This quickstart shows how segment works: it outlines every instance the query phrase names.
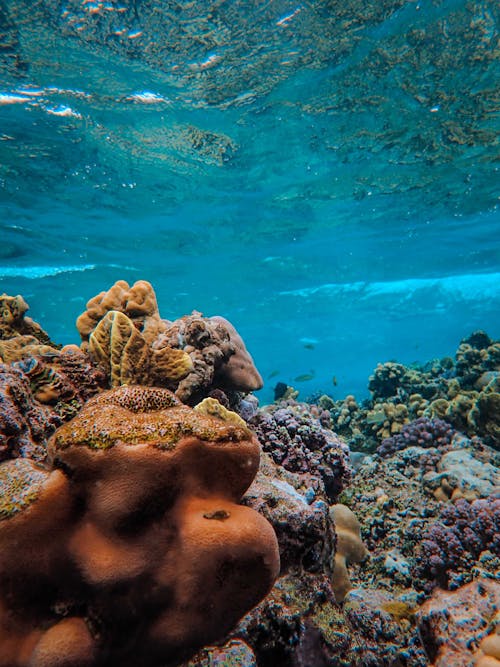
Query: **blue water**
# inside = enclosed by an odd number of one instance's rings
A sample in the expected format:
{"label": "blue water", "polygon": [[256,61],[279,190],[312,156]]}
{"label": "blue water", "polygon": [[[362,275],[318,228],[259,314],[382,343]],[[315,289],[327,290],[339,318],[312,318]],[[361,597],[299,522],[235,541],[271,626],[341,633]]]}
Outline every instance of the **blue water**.
{"label": "blue water", "polygon": [[0,292],[24,294],[32,314],[58,343],[78,342],[74,322],[89,298],[120,279],[152,281],[163,317],[172,319],[195,309],[229,318],[241,333],[267,384],[259,395],[266,403],[277,380],[296,385],[302,398],[316,391],[364,396],[370,372],[378,362],[394,358],[404,363],[453,354],[461,338],[481,327],[494,337],[500,336],[500,266],[498,64],[499,8],[497,2],[385,0],[381,2],[201,2],[9,0],[0,3]]}

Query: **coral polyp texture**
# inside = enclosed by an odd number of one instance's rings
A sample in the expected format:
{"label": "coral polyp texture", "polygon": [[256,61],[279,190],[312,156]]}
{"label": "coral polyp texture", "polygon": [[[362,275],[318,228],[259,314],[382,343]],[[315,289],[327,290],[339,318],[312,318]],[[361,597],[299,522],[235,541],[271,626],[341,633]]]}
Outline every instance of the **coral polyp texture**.
{"label": "coral polyp texture", "polygon": [[300,474],[303,481],[304,489],[314,496],[323,497],[331,502],[335,502],[341,492],[351,481],[351,470],[348,457],[348,449],[343,441],[321,421],[320,411],[312,415],[312,407],[290,399],[263,409],[250,419],[250,425],[255,431],[265,451],[269,453],[275,462],[287,470]]}
{"label": "coral polyp texture", "polygon": [[458,499],[454,504],[445,506],[436,521],[429,526],[423,534],[414,571],[416,578],[424,581],[424,589],[438,585],[443,588],[455,589],[467,580],[473,567],[482,553],[489,552],[495,556],[500,556],[500,497],[491,496],[470,502],[462,498]]}
{"label": "coral polyp texture", "polygon": [[248,392],[262,387],[262,380],[242,339],[230,322],[220,316],[206,317],[196,311],[173,322],[161,319],[154,290],[147,281],[138,281],[131,287],[124,281],[119,281],[108,290],[94,297],[87,303],[87,310],[76,321],[82,340],[82,347],[107,374],[110,386],[137,384],[170,388],[184,402],[193,405],[216,389],[233,392]]}
{"label": "coral polyp texture", "polygon": [[7,460],[0,468],[0,666],[7,667],[70,665],[155,665],[176,664],[198,648],[221,637],[270,590],[279,571],[279,555],[275,532],[263,516],[238,502],[255,476],[259,463],[259,444],[242,420],[212,416],[184,405],[167,389],[130,386],[103,392],[88,401],[77,416],[56,431],[48,443],[50,467],[41,468],[28,459]]}
{"label": "coral polyp texture", "polygon": [[436,447],[445,448],[450,446],[455,432],[450,424],[440,419],[430,419],[427,417],[421,417],[411,422],[404,425],[400,433],[394,436],[389,437],[383,440],[381,445],[377,449],[377,453],[381,456],[389,456],[399,449],[403,449],[410,446],[431,447]]}

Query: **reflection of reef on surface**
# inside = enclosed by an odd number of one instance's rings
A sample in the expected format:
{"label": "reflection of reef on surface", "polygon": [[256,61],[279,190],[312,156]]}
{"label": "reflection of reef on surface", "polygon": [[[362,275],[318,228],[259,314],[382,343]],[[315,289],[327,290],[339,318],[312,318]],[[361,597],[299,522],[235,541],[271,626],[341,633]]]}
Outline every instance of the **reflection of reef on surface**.
{"label": "reflection of reef on surface", "polygon": [[[119,119],[144,96],[147,107],[171,110],[170,105],[198,109],[212,108],[235,113],[238,125],[227,136],[217,116],[194,125],[191,113],[185,122],[174,112],[169,122],[152,121],[150,113],[140,123],[94,120],[91,109],[81,136],[99,152],[100,162],[115,166],[120,175],[130,157],[186,175],[246,160],[246,137],[241,143],[239,129],[254,126],[256,112],[273,120],[280,115],[294,116],[301,129],[301,140],[321,162],[335,165],[310,186],[313,198],[337,198],[338,187],[358,201],[375,194],[424,190],[436,205],[445,206],[443,198],[460,199],[468,206],[474,206],[472,194],[481,186],[485,198],[493,204],[495,195],[490,185],[482,186],[481,177],[496,159],[496,134],[493,121],[498,102],[493,69],[498,56],[496,4],[489,0],[473,3],[433,3],[423,6],[397,0],[369,4],[356,0],[340,4],[308,3],[290,12],[272,3],[254,8],[245,3],[185,3],[124,0],[121,4],[68,0],[62,13],[59,3],[21,0],[10,10],[1,11],[7,60],[15,76],[29,70],[34,43],[56,61],[73,48],[80,59],[82,51],[105,63],[115,61],[115,70],[143,68],[159,89],[170,91],[164,98],[153,91],[117,96],[98,86],[96,107],[114,110],[120,101]],[[292,185],[284,201],[275,200],[273,204],[284,208],[300,205],[302,197]],[[335,182],[340,167],[342,184]]]}

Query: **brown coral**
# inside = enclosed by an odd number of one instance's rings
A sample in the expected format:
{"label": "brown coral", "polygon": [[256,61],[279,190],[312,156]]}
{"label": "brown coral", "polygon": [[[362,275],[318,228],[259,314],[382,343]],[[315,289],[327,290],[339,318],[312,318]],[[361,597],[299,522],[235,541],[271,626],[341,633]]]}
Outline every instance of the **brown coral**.
{"label": "brown coral", "polygon": [[76,325],[84,343],[89,340],[90,335],[108,311],[120,311],[131,319],[134,325],[143,335],[149,344],[165,327],[160,318],[155,293],[150,283],[142,280],[137,281],[131,288],[125,280],[118,280],[107,292],[103,291],[88,301],[86,311],[78,317]]}
{"label": "brown coral", "polygon": [[[168,389],[125,386],[97,395],[86,404],[77,417],[60,428],[49,442],[52,470],[36,471],[30,461],[10,461],[0,467],[4,474],[3,497],[12,499],[0,525],[0,666],[5,667],[112,664],[129,665],[157,665],[178,660],[221,636],[270,589],[279,569],[278,548],[273,530],[264,518],[251,509],[237,504],[255,475],[259,460],[259,445],[245,424],[223,412],[220,419],[186,407]],[[24,502],[19,506],[18,489],[22,489]],[[61,652],[75,658],[64,661]]]}
{"label": "brown coral", "polygon": [[0,297],[0,340],[7,340],[21,335],[32,336],[40,343],[44,345],[54,346],[49,337],[41,327],[29,317],[24,316],[29,309],[28,305],[21,295],[14,296],[10,296],[4,293]]}
{"label": "brown coral", "polygon": [[241,338],[233,326],[226,319],[217,316],[206,318],[196,311],[173,322],[160,319],[155,293],[147,281],[138,281],[131,287],[124,281],[118,281],[110,290],[101,293],[88,302],[86,311],[76,321],[82,340],[82,349],[88,350],[95,362],[108,374],[110,387],[136,383],[172,389],[182,401],[194,405],[216,388],[231,392],[248,392],[262,387],[262,380]]}
{"label": "brown coral", "polygon": [[209,320],[219,325],[225,329],[229,336],[229,340],[233,349],[233,353],[226,362],[222,365],[217,374],[222,381],[222,387],[228,387],[232,389],[249,392],[262,388],[263,384],[262,378],[255,366],[251,357],[246,349],[243,340],[234,327],[228,320],[220,316],[213,316]]}

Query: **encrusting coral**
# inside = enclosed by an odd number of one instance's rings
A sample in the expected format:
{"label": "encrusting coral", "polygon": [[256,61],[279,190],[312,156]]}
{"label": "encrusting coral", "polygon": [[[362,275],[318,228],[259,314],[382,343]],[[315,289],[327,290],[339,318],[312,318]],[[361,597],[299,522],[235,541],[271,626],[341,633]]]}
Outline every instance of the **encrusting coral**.
{"label": "encrusting coral", "polygon": [[130,386],[104,392],[89,400],[77,416],[56,431],[49,442],[50,469],[40,469],[27,459],[7,461],[0,468],[1,497],[0,528],[0,666],[5,667],[30,667],[110,664],[131,665],[160,665],[176,661],[224,634],[269,591],[279,571],[278,545],[270,523],[250,508],[237,504],[254,477],[259,463],[259,445],[243,421],[217,418],[185,406],[167,389]]}

